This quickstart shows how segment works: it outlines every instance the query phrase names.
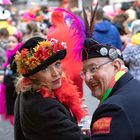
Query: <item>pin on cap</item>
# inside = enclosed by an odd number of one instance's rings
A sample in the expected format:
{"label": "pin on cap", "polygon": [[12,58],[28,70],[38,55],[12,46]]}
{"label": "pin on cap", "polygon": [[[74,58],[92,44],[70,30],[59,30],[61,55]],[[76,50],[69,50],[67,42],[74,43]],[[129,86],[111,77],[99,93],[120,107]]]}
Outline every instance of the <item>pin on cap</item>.
{"label": "pin on cap", "polygon": [[102,56],[106,56],[108,53],[108,52],[107,48],[104,47],[100,49],[100,53]]}
{"label": "pin on cap", "polygon": [[113,60],[114,60],[119,57],[117,56],[119,55],[116,49],[112,48],[109,50],[109,57]]}

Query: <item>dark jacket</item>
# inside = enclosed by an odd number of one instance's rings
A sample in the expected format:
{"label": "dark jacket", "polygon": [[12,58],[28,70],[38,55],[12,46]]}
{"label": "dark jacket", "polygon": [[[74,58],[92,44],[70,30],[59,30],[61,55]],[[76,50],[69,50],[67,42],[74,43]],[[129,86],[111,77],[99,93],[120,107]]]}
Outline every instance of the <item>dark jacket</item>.
{"label": "dark jacket", "polygon": [[14,125],[15,133],[15,140],[81,140],[82,138],[81,132],[80,129],[76,123],[74,118],[68,109],[63,105],[56,99],[52,98],[43,98],[42,95],[36,92],[35,93],[25,92],[27,93],[22,93],[17,97],[15,107],[15,127]]}
{"label": "dark jacket", "polygon": [[91,126],[92,136],[93,140],[140,140],[140,108],[139,110],[140,102],[140,83],[134,79],[133,78],[129,73],[126,73],[126,74],[122,76],[120,80],[116,83],[113,89],[109,98],[101,104],[99,106],[95,112],[92,119]]}
{"label": "dark jacket", "polygon": [[12,61],[9,65],[9,67],[6,67],[4,70],[4,84],[6,88],[6,94],[5,92],[6,96],[6,105],[7,115],[14,115],[14,106],[16,98],[15,83],[16,76],[15,65],[13,68]]}
{"label": "dark jacket", "polygon": [[94,27],[93,38],[101,44],[108,44],[113,46],[121,50],[122,43],[120,37],[120,35],[117,29],[113,24],[112,26],[112,23],[106,20],[103,20],[99,22],[94,25]]}

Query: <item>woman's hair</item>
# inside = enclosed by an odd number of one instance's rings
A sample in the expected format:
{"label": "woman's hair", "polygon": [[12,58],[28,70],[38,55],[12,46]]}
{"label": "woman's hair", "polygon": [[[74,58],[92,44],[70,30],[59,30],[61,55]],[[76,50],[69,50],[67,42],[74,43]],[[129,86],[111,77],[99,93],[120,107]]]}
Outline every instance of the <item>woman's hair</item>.
{"label": "woman's hair", "polygon": [[7,29],[6,28],[2,28],[1,30],[0,28],[0,37],[2,37],[7,38],[9,35],[9,33]]}
{"label": "woman's hair", "polygon": [[28,34],[32,34],[38,32],[38,28],[36,23],[35,22],[32,22],[28,23],[26,27],[29,31]]}
{"label": "woman's hair", "polygon": [[20,77],[17,78],[15,82],[16,92],[18,94],[28,91],[34,91],[40,88],[41,86],[41,85],[37,80],[36,78],[35,80],[33,79],[28,77],[28,78],[20,76]]}
{"label": "woman's hair", "polygon": [[119,14],[115,16],[113,20],[113,24],[115,25],[118,30],[120,34],[120,35],[124,35],[128,33],[127,32],[125,29],[124,25],[123,25],[126,20],[127,22],[128,17],[129,17],[127,13],[121,13],[123,14]]}
{"label": "woman's hair", "polygon": [[129,17],[127,13],[123,13],[116,15],[113,20],[114,23],[123,24],[128,18]]}

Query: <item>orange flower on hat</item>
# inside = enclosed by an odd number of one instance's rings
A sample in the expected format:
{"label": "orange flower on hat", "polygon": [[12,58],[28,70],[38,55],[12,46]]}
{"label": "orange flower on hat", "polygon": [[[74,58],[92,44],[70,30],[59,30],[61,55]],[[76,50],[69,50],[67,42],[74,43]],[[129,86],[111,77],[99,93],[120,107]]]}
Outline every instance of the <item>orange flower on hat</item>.
{"label": "orange flower on hat", "polygon": [[41,61],[35,57],[33,55],[31,58],[30,56],[30,60],[29,58],[27,62],[26,60],[26,65],[31,67],[33,69],[40,64]]}

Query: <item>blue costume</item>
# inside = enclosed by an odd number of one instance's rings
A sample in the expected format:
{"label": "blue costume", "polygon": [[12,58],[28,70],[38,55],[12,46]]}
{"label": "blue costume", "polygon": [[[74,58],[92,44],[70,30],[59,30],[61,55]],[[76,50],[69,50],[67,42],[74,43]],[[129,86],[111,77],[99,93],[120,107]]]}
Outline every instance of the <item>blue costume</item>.
{"label": "blue costume", "polygon": [[120,37],[120,35],[116,27],[109,22],[110,21],[104,20],[102,20],[94,25],[94,29],[93,38],[101,44],[108,44],[113,46],[116,47],[116,48],[121,50],[122,43]]}

